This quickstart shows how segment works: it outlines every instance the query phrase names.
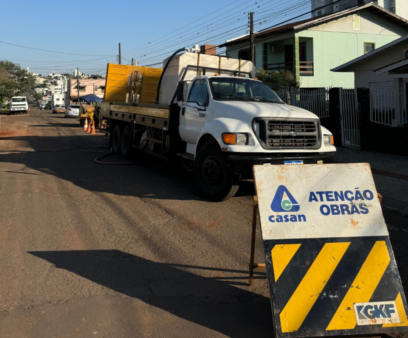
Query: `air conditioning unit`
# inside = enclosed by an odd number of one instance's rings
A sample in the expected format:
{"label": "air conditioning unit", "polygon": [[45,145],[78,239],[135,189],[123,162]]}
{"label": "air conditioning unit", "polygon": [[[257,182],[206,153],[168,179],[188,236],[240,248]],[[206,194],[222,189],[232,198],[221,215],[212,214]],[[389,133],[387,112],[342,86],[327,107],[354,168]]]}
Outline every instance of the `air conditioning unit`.
{"label": "air conditioning unit", "polygon": [[404,58],[407,59],[408,59],[408,49],[405,49],[404,52]]}
{"label": "air conditioning unit", "polygon": [[283,47],[281,46],[271,46],[271,53],[282,53],[283,51]]}

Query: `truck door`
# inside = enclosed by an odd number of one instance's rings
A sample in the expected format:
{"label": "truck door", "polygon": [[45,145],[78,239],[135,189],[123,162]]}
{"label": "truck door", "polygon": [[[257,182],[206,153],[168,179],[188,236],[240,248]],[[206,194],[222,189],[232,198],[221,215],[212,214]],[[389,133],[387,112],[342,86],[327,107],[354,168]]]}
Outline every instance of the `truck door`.
{"label": "truck door", "polygon": [[187,100],[184,105],[181,109],[180,114],[180,121],[179,132],[181,137],[185,142],[189,143],[196,144],[197,141],[202,128],[206,121],[206,114],[205,101],[208,94],[208,87],[207,82],[203,79],[195,80],[191,87]]}

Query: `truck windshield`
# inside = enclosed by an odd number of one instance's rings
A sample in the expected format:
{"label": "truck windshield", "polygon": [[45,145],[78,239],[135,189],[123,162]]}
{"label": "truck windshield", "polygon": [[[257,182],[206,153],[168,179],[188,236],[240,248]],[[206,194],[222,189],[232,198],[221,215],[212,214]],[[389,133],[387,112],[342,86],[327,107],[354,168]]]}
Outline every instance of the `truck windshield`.
{"label": "truck windshield", "polygon": [[247,100],[278,103],[283,103],[279,96],[262,82],[250,79],[240,78],[211,78],[210,81],[212,91],[214,99],[219,100]]}
{"label": "truck windshield", "polygon": [[26,102],[26,98],[12,98],[12,102]]}

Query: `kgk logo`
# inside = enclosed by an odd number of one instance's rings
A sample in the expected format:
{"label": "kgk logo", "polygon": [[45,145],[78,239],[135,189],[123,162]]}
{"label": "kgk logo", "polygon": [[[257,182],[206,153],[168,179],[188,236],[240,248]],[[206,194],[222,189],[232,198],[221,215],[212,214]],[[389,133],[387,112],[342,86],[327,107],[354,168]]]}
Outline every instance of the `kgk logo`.
{"label": "kgk logo", "polygon": [[359,303],[355,303],[354,306],[358,325],[371,325],[376,324],[399,323],[400,321],[399,316],[396,310],[396,306],[395,302],[392,301],[388,302],[379,302]]}
{"label": "kgk logo", "polygon": [[295,212],[299,211],[300,207],[297,202],[289,191],[284,185],[280,185],[277,190],[274,198],[272,202],[271,207],[272,211],[277,212]]}

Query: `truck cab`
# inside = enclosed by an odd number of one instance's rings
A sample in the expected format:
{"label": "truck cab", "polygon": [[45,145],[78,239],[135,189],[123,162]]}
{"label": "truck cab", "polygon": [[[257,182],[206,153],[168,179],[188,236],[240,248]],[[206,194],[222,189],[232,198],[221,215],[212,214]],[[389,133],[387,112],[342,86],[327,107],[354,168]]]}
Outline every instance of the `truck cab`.
{"label": "truck cab", "polygon": [[335,149],[330,131],[320,125],[320,120],[315,114],[303,109],[285,104],[276,93],[260,81],[246,77],[227,76],[215,74],[195,78],[189,83],[186,93],[180,91],[177,98],[180,109],[180,118],[179,131],[181,139],[186,142],[186,153],[194,159],[196,184],[209,195],[227,196],[235,193],[238,188],[237,182],[242,178],[251,178],[253,164],[310,164],[333,162]]}

